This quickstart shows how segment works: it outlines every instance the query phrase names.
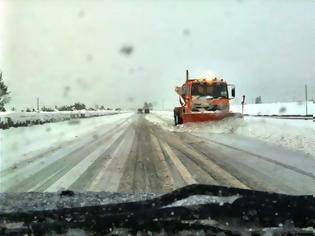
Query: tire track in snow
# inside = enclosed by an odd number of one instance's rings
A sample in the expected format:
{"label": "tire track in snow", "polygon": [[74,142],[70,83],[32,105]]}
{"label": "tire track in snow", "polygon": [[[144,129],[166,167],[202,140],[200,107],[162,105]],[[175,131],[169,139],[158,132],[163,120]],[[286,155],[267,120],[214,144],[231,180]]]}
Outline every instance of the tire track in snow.
{"label": "tire track in snow", "polygon": [[[248,186],[253,189],[272,192],[279,192],[292,194],[309,192],[313,185],[315,186],[313,181],[306,176],[300,175],[290,170],[266,161],[258,159],[249,154],[239,151],[233,149],[229,149],[221,145],[205,141],[204,139],[192,135],[190,136],[179,134],[179,135],[188,145],[197,150],[215,163],[223,168],[228,172],[231,173]],[[313,182],[312,185],[308,183]],[[294,180],[297,183],[293,183]]]}
{"label": "tire track in snow", "polygon": [[173,177],[164,155],[163,154],[162,148],[159,141],[158,142],[158,138],[152,134],[152,130],[150,130],[150,135],[153,145],[153,147],[162,165],[162,172],[164,172],[166,174],[163,176],[165,180],[164,183],[165,189],[168,189],[166,190],[171,191],[175,189],[175,181]]}
{"label": "tire track in snow", "polygon": [[173,148],[184,154],[186,158],[190,159],[192,161],[202,169],[216,181],[220,183],[220,185],[226,185],[239,188],[245,189],[249,189],[250,188],[246,185],[235,176],[226,171],[226,170],[210,160],[204,155],[199,153],[197,150],[182,144],[178,144]]}
{"label": "tire track in snow", "polygon": [[107,162],[111,159],[111,155],[117,148],[117,146],[121,143],[124,138],[125,133],[126,133],[129,128],[127,128],[127,130],[122,133],[116,141],[108,148],[106,152],[97,159],[80,177],[80,178],[75,181],[69,188],[70,190],[77,191],[85,191],[89,188],[91,184],[100,173],[101,172],[102,172],[105,167]]}
{"label": "tire track in snow", "polygon": [[58,171],[53,173],[43,180],[41,181],[33,187],[28,190],[28,192],[38,192],[42,187],[43,189],[43,186],[60,174],[62,172],[63,172],[66,167],[64,167]]}
{"label": "tire track in snow", "polygon": [[99,147],[79,162],[74,166],[66,173],[54,183],[45,190],[44,192],[54,192],[69,188],[89,167],[90,166],[102,155],[106,152],[109,147],[116,141],[123,132],[124,131],[122,128],[121,130],[112,135],[110,138],[106,143]]}
{"label": "tire track in snow", "polygon": [[[186,143],[185,143],[183,139],[173,133],[169,133],[167,134],[165,130],[160,129],[156,129],[156,133],[158,133],[161,140],[165,136],[164,140],[168,143],[167,147],[184,155],[184,157],[190,160],[205,173],[204,174],[211,178],[209,179],[215,180],[209,184],[213,184],[213,182],[219,182],[220,184],[224,184],[230,186],[246,189],[250,188],[235,176],[230,173],[210,160],[208,158]],[[187,166],[188,172],[190,172],[193,166]]]}
{"label": "tire track in snow", "polygon": [[174,189],[174,185],[173,177],[169,170],[168,164],[165,159],[164,155],[158,140],[153,134],[150,124],[146,123],[142,115],[137,115],[137,119],[133,126],[135,134],[135,137],[132,143],[128,157],[123,170],[123,174],[117,191],[126,192],[168,192]]}
{"label": "tire track in snow", "polygon": [[116,147],[116,148],[110,156],[109,160],[106,163],[102,169],[95,178],[88,189],[90,191],[102,191],[117,192],[121,179],[123,175],[123,170],[126,162],[128,158],[128,154],[130,150],[135,134],[133,129],[129,129],[123,134],[123,138],[120,142]]}
{"label": "tire track in snow", "polygon": [[212,140],[209,139],[209,141],[216,143],[216,144],[224,146],[238,151],[246,153],[255,157],[263,160],[283,167],[291,170],[298,173],[309,177],[315,180],[315,174],[310,172],[302,170],[294,166],[288,165],[284,163],[268,158],[261,155],[244,150],[233,146]]}
{"label": "tire track in snow", "polygon": [[[11,173],[11,175],[1,178],[1,182],[6,181],[6,185],[0,185],[3,189],[5,186],[5,191],[12,192],[19,192],[28,191],[29,189],[33,189],[35,185],[42,181],[48,185],[53,183],[55,179],[48,179],[53,173],[58,172],[59,174],[54,175],[54,178],[58,178],[63,173],[58,171],[63,168],[63,172],[65,172],[83,158],[91,152],[91,148],[99,143],[99,144],[105,140],[109,134],[113,133],[117,129],[119,129],[128,123],[126,119],[120,123],[114,126],[97,133],[97,139],[91,135],[80,140],[69,147],[59,150],[48,157],[46,157],[46,162],[42,163],[32,163],[26,166]],[[41,187],[35,190],[41,191],[45,190]],[[45,179],[48,181],[43,181]]]}
{"label": "tire track in snow", "polygon": [[184,180],[187,184],[194,184],[198,182],[192,177],[192,176],[185,166],[183,164],[172,150],[167,143],[160,140],[162,148],[164,149],[168,156],[174,164]]}

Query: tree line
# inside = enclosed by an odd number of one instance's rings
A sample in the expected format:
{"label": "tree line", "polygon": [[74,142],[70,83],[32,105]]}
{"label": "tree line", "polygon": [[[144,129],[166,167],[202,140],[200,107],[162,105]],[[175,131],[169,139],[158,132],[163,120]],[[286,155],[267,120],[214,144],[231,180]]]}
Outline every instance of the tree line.
{"label": "tree line", "polygon": [[[53,108],[45,106],[41,107],[40,110],[40,111],[47,112],[64,111],[68,111],[85,110],[93,111],[102,110],[114,110],[111,108],[106,108],[102,105],[96,105],[95,107],[91,107],[87,108],[87,106],[83,103],[77,102],[72,105],[68,105],[56,106]],[[26,108],[25,110],[21,110],[21,112],[35,112],[37,111],[33,108]],[[15,110],[14,108],[10,110]]]}

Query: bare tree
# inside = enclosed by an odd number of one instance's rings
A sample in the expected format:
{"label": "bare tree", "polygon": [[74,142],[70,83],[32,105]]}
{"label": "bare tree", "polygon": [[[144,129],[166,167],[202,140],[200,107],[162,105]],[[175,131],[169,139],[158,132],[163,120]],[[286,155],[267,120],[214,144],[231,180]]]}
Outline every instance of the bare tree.
{"label": "bare tree", "polygon": [[9,96],[10,92],[8,92],[8,88],[4,83],[3,79],[2,78],[2,72],[0,72],[0,111],[5,111],[4,105],[8,103],[10,101],[10,97]]}

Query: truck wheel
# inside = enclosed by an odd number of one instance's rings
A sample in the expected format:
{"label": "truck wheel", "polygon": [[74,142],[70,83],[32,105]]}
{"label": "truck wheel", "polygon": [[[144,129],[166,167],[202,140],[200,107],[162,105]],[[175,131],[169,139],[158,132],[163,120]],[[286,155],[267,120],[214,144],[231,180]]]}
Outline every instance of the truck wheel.
{"label": "truck wheel", "polygon": [[178,124],[183,124],[183,121],[181,116],[180,115],[179,113],[178,118]]}
{"label": "truck wheel", "polygon": [[183,123],[182,118],[181,118],[179,109],[174,109],[174,122],[175,126],[179,124],[182,124]]}
{"label": "truck wheel", "polygon": [[178,116],[174,110],[174,125],[176,126],[178,123]]}

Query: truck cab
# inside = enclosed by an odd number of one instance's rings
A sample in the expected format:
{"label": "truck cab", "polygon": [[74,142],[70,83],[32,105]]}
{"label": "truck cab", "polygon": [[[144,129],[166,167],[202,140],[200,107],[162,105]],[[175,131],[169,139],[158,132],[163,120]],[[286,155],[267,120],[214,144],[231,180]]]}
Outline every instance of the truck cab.
{"label": "truck cab", "polygon": [[[182,107],[174,107],[174,115],[175,125],[188,122],[194,122],[214,120],[219,120],[236,114],[230,112],[230,104],[229,100],[235,98],[235,90],[234,85],[230,85],[222,79],[215,78],[204,78],[188,79],[188,72],[186,72],[186,83],[180,87],[176,87],[175,91],[179,96],[179,101]],[[231,98],[229,95],[229,91],[228,87],[231,87]]]}

